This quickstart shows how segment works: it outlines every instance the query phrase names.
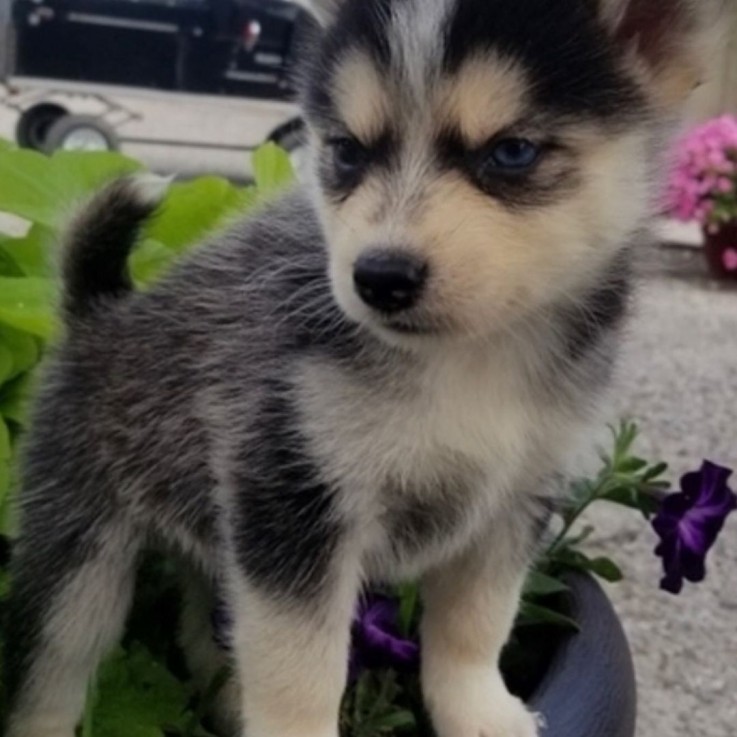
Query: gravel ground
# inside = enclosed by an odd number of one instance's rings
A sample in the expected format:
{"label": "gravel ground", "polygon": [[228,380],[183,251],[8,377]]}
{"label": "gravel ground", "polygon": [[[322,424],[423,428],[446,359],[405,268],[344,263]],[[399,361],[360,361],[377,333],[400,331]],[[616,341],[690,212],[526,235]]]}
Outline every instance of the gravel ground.
{"label": "gravel ground", "polygon": [[[652,554],[655,537],[637,516],[622,510],[606,508],[594,515],[604,549],[625,565],[626,581],[610,588],[612,597],[623,619],[634,653],[638,675],[640,702],[639,737],[734,737],[737,729],[737,514],[732,518],[711,557],[707,581],[675,598],[658,590],[660,563]],[[666,256],[669,275],[651,275],[642,283],[636,317],[632,323],[611,418],[627,415],[640,421],[642,434],[639,449],[649,458],[670,462],[673,478],[698,466],[703,457],[737,468],[737,290],[719,289],[703,277],[683,279],[672,274],[694,273],[683,265],[692,261],[686,254]]]}

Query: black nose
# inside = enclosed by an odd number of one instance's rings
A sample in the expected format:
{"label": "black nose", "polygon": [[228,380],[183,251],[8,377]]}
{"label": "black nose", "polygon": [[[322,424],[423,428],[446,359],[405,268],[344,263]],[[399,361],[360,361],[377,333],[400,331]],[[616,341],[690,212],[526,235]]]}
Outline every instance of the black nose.
{"label": "black nose", "polygon": [[412,255],[397,251],[375,250],[360,256],[354,266],[354,282],[357,293],[367,305],[383,312],[393,313],[408,309],[416,303],[421,293],[426,280],[427,272],[427,265]]}

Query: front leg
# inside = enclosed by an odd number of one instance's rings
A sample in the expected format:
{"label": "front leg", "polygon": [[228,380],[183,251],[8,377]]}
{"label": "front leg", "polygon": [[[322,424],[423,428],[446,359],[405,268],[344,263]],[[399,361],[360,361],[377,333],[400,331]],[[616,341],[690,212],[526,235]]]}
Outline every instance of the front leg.
{"label": "front leg", "polygon": [[509,693],[502,679],[498,664],[501,652],[510,634],[518,607],[531,545],[532,530],[520,530],[521,520],[498,525],[462,555],[425,577],[422,589],[425,607],[422,625],[422,680],[425,699],[439,737],[535,737],[538,733],[536,719],[519,700]]}
{"label": "front leg", "polygon": [[[360,586],[360,554],[342,516],[338,491],[321,481],[319,470],[299,450],[298,436],[290,429],[289,442],[271,451],[266,443],[260,447],[263,455],[251,454],[247,463],[233,471],[235,487],[228,516],[228,597],[234,617],[233,648],[242,691],[241,702],[245,736],[250,737],[337,737],[340,705],[347,678],[351,624]],[[281,435],[272,431],[271,443]]]}
{"label": "front leg", "polygon": [[351,588],[350,604],[347,588],[336,581],[334,589],[311,601],[288,595],[277,596],[243,580],[236,595],[234,649],[242,691],[241,698],[244,733],[247,737],[338,737],[339,708],[346,683],[351,619],[357,586]]}

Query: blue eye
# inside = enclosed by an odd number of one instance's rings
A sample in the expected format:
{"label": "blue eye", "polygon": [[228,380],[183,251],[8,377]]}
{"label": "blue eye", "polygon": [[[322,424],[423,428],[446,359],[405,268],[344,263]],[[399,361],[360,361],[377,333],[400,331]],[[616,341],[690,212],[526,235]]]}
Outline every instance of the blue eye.
{"label": "blue eye", "polygon": [[498,141],[491,149],[488,161],[492,168],[514,171],[520,171],[531,168],[539,159],[541,152],[541,147],[528,140],[519,138],[509,138]]}
{"label": "blue eye", "polygon": [[332,148],[334,165],[337,169],[343,173],[349,173],[354,172],[363,167],[367,160],[367,150],[356,139],[347,137],[331,139],[327,144]]}

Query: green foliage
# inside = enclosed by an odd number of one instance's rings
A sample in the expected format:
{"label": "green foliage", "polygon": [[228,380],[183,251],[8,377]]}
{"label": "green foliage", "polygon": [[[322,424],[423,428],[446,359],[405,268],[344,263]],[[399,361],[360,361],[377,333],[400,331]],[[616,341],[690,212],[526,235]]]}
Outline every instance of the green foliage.
{"label": "green foliage", "polygon": [[375,672],[365,671],[359,678],[356,684],[350,688],[343,703],[341,715],[341,734],[345,737],[379,737],[407,733],[416,735],[417,719],[416,713],[420,708],[418,702],[418,686],[417,679],[401,679],[407,683],[401,683],[396,673],[392,671]]}
{"label": "green foliage", "polygon": [[[33,377],[47,344],[60,330],[56,310],[58,286],[55,270],[60,235],[76,206],[113,178],[141,170],[140,164],[119,154],[62,152],[47,156],[0,141],[0,536],[11,537],[15,527],[12,501],[16,485],[16,453],[19,437],[26,423],[28,398],[33,386]],[[208,737],[199,720],[207,708],[207,693],[193,711],[190,686],[167,667],[164,649],[153,652],[138,641],[117,650],[102,668],[82,726],[82,737]],[[138,286],[145,286],[160,278],[167,268],[191,246],[242,214],[270,198],[293,179],[288,154],[270,143],[254,154],[255,185],[239,187],[219,177],[206,177],[171,185],[159,214],[148,224],[128,266]],[[146,609],[156,610],[161,603],[162,580],[157,579],[158,587],[145,588]],[[6,593],[7,574],[0,568],[0,597]],[[13,232],[1,232],[5,221],[12,225]]]}
{"label": "green foliage", "polygon": [[[126,649],[119,648],[100,669],[96,687],[92,696],[94,707],[90,712],[85,737],[166,737],[170,734],[184,735],[193,715],[190,708],[191,690],[174,675],[142,645],[135,643]],[[198,734],[205,736],[204,730],[198,729]]]}

